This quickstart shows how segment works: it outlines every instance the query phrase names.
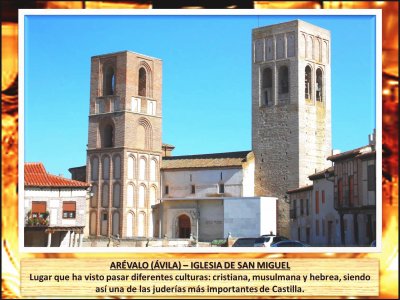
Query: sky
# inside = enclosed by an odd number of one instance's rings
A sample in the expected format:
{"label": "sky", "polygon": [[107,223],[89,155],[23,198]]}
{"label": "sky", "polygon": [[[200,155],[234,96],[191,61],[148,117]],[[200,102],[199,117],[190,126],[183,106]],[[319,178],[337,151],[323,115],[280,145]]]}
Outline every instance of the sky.
{"label": "sky", "polygon": [[375,126],[375,16],[290,15],[286,16],[247,15],[191,16],[187,15],[163,16],[132,15],[128,16],[70,16],[32,15],[25,18],[24,57],[24,150],[25,162],[42,162],[49,173],[70,178],[69,168],[86,165],[86,147],[88,139],[88,126],[90,82],[90,60],[92,56],[127,50],[162,59],[163,63],[162,120],[162,141],[175,146],[174,155],[183,155],[251,150],[251,32],[253,28],[300,19],[331,31],[332,148],[344,151],[365,145]]}

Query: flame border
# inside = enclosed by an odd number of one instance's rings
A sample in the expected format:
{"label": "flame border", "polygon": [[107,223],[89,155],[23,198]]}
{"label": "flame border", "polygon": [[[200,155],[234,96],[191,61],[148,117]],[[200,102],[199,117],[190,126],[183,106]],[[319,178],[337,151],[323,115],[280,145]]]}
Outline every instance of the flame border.
{"label": "flame border", "polygon": [[[398,3],[394,2],[394,10],[392,4],[384,1],[374,2],[358,2],[356,6],[354,2],[336,1],[305,1],[298,3],[294,2],[272,1],[254,1],[255,8],[310,8],[317,9],[322,7],[333,8],[380,8],[383,12],[383,109],[383,172],[387,175],[383,177],[382,230],[382,253],[297,253],[275,254],[245,253],[162,253],[163,258],[200,258],[204,259],[219,258],[223,259],[238,258],[378,258],[380,262],[380,298],[398,298],[398,141],[398,62],[393,56],[397,57],[398,49],[398,44],[393,45],[390,37],[385,40],[385,36],[395,34],[398,42]],[[20,260],[24,258],[119,258],[128,258],[133,256],[137,259],[150,259],[160,257],[158,253],[79,253],[75,254],[67,253],[20,253],[18,245],[18,198],[17,194],[18,184],[18,87],[17,83],[18,71],[17,23],[2,22],[2,105],[2,236],[2,298],[21,298],[20,291]],[[94,8],[151,8],[145,4],[126,1],[107,3],[99,1],[79,1],[86,5],[98,5]],[[48,1],[45,8],[78,8],[75,3]],[[391,87],[392,82],[397,82],[397,90]],[[16,4],[12,9],[22,8]],[[278,7],[268,7],[271,3]],[[44,1],[34,1],[38,3]]]}

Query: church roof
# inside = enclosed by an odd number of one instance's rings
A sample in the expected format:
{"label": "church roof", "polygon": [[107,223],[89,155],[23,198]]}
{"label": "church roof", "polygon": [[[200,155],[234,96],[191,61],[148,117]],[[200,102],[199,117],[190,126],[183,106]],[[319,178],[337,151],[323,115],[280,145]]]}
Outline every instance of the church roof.
{"label": "church roof", "polygon": [[242,163],[246,161],[246,156],[252,151],[248,150],[248,151],[229,152],[223,153],[203,154],[191,155],[177,156],[173,156],[163,157],[162,164],[162,169],[193,169],[202,168],[237,167],[242,167]]}
{"label": "church roof", "polygon": [[69,179],[59,176],[54,175],[47,173],[47,172],[43,164],[39,162],[40,163],[24,163],[24,185],[32,187],[84,187],[86,188],[90,186],[88,183]]}

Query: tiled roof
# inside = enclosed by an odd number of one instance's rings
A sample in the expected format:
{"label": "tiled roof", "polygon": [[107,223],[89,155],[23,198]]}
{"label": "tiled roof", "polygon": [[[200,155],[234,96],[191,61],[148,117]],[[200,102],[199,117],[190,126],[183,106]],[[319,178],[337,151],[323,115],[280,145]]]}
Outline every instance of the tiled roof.
{"label": "tiled roof", "polygon": [[52,175],[46,172],[45,166],[41,163],[25,163],[24,168],[24,185],[32,187],[87,187],[91,186],[88,183],[69,179],[59,176]]}
{"label": "tiled roof", "polygon": [[334,171],[334,168],[332,167],[330,167],[326,169],[319,172],[313,174],[308,177],[311,181],[312,180],[318,179],[325,178],[325,174],[327,171],[329,175],[333,175]]}
{"label": "tiled roof", "polygon": [[367,145],[368,146],[365,146],[357,148],[344,152],[327,157],[327,160],[335,161],[338,160],[353,157],[357,156],[359,154],[365,153],[371,151],[371,146]]}
{"label": "tiled roof", "polygon": [[164,157],[162,161],[162,169],[182,169],[205,168],[230,167],[242,167],[242,163],[246,161],[246,156],[252,151],[240,151],[238,152],[217,153],[209,154],[188,155],[184,156],[174,156]]}
{"label": "tiled roof", "polygon": [[299,192],[310,190],[312,190],[313,186],[314,185],[310,185],[306,186],[300,187],[296,189],[288,190],[287,193],[288,194]]}

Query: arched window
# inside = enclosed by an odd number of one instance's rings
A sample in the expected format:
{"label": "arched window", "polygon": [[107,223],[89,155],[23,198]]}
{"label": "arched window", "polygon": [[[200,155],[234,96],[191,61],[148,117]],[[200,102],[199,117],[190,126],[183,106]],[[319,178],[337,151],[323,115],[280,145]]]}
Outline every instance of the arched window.
{"label": "arched window", "polygon": [[141,96],[146,96],[146,92],[147,76],[146,71],[144,67],[141,67],[139,70],[139,78],[138,91],[138,95]]}
{"label": "arched window", "polygon": [[97,208],[98,202],[98,187],[97,185],[93,185],[91,189],[92,194],[90,204],[91,202],[91,207],[93,208]]}
{"label": "arched window", "polygon": [[150,162],[150,181],[156,181],[156,174],[157,164],[156,160],[152,159]]}
{"label": "arched window", "polygon": [[141,159],[140,157],[139,166],[139,179],[141,180],[145,180],[146,178],[146,159],[142,157]]}
{"label": "arched window", "polygon": [[303,34],[302,33],[300,37],[301,39],[301,40],[299,44],[299,48],[300,56],[302,57],[306,57],[306,49],[307,45],[306,40],[306,36]]}
{"label": "arched window", "polygon": [[135,170],[135,158],[133,156],[129,156],[128,159],[128,179],[132,180],[134,178]]}
{"label": "arched window", "polygon": [[321,48],[321,44],[320,39],[317,38],[315,44],[314,57],[315,55],[314,59],[318,61],[322,60],[321,59],[320,54]]}
{"label": "arched window", "polygon": [[106,66],[103,75],[103,96],[112,95],[114,95],[115,89],[115,75],[114,68],[111,66]]}
{"label": "arched window", "polygon": [[101,225],[101,229],[100,231],[101,235],[106,236],[108,235],[108,216],[107,212],[103,211],[101,214],[101,219],[100,223]]}
{"label": "arched window", "polygon": [[313,55],[313,39],[312,37],[308,35],[307,37],[306,48],[306,57],[310,59],[312,59]]}
{"label": "arched window", "polygon": [[127,189],[127,206],[128,208],[132,208],[134,205],[134,188],[133,184],[128,184]]}
{"label": "arched window", "polygon": [[116,179],[120,179],[120,175],[121,171],[120,168],[120,164],[121,160],[119,155],[115,155],[113,158],[113,178]]}
{"label": "arched window", "polygon": [[151,206],[156,204],[156,189],[153,185],[150,189],[150,204]]}
{"label": "arched window", "polygon": [[103,184],[102,193],[102,206],[103,208],[107,208],[109,204],[109,188],[108,184]]}
{"label": "arched window", "polygon": [[109,179],[110,167],[110,160],[109,156],[105,156],[103,159],[103,178],[104,180],[108,180]]}
{"label": "arched window", "polygon": [[289,92],[289,74],[288,67],[286,66],[281,66],[279,69],[279,93],[281,94],[285,94]]}
{"label": "arched window", "polygon": [[281,34],[277,36],[276,43],[276,55],[277,59],[285,58],[284,57],[284,36],[285,35]]}
{"label": "arched window", "polygon": [[327,40],[326,42],[325,40],[322,44],[322,59],[323,63],[328,63],[329,51]]}
{"label": "arched window", "polygon": [[120,206],[120,185],[119,183],[115,183],[113,187],[113,207],[115,208],[119,208]]}
{"label": "arched window", "polygon": [[312,99],[312,75],[311,68],[310,66],[306,66],[305,71],[305,99],[310,100]]}
{"label": "arched window", "polygon": [[266,68],[263,70],[262,79],[262,105],[263,105],[267,106],[272,104],[272,72],[271,68]]}
{"label": "arched window", "polygon": [[148,218],[148,235],[149,237],[153,237],[154,236],[153,221],[153,217],[152,213],[149,213]]}
{"label": "arched window", "polygon": [[146,213],[143,212],[139,213],[138,218],[138,236],[144,236],[145,234],[144,230],[145,226],[145,214]]}
{"label": "arched window", "polygon": [[114,147],[114,129],[113,125],[109,124],[106,124],[102,129],[102,148],[113,147]]}
{"label": "arched window", "polygon": [[91,165],[91,180],[93,181],[97,181],[98,179],[99,160],[97,156],[96,156],[92,158]]}
{"label": "arched window", "polygon": [[112,216],[112,235],[116,236],[119,235],[120,220],[120,216],[119,212],[114,212]]}
{"label": "arched window", "polygon": [[271,60],[274,59],[274,47],[273,38],[269,38],[267,39],[266,48],[266,56],[267,60]]}
{"label": "arched window", "polygon": [[145,206],[145,187],[144,185],[140,185],[139,189],[138,206],[140,208],[144,208]]}
{"label": "arched window", "polygon": [[96,223],[97,216],[96,212],[91,212],[90,217],[90,235],[97,235],[97,221]]}
{"label": "arched window", "polygon": [[293,33],[289,33],[287,36],[287,57],[294,57],[295,55],[295,34]]}
{"label": "arched window", "polygon": [[323,100],[323,84],[322,71],[319,67],[316,72],[316,100],[322,102]]}
{"label": "arched window", "polygon": [[134,217],[133,212],[129,212],[127,215],[127,219],[126,236],[128,237],[132,237],[133,235],[133,231]]}

